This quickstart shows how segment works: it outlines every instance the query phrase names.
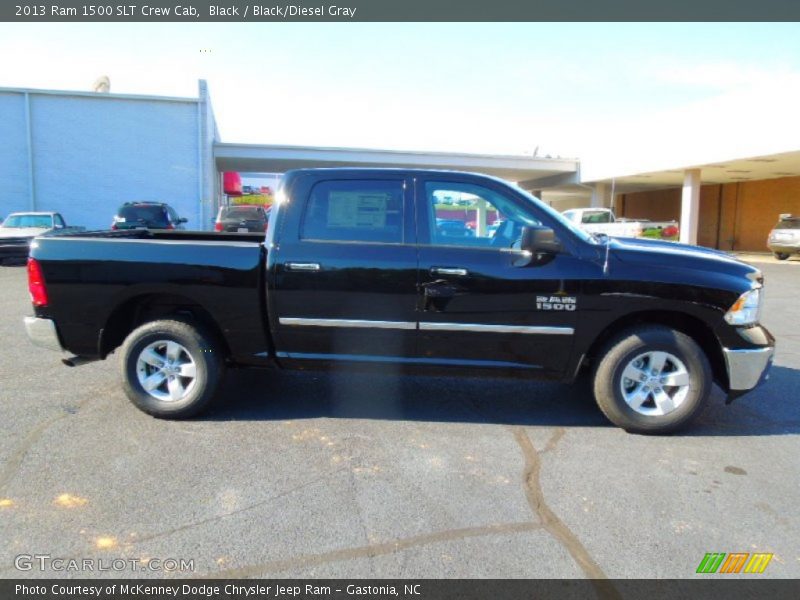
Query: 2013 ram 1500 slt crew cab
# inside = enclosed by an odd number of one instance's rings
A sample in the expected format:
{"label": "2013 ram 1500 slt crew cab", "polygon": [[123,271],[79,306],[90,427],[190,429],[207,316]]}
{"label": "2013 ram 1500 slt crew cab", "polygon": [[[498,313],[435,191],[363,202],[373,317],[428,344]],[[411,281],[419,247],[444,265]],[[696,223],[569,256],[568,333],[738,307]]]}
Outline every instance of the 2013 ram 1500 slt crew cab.
{"label": "2013 ram 1500 slt crew cab", "polygon": [[[35,343],[74,354],[67,365],[104,357],[120,348],[122,385],[137,407],[158,417],[179,418],[195,415],[213,399],[225,367],[334,368],[363,367],[443,374],[522,376],[572,381],[582,368],[590,369],[597,404],[612,422],[632,432],[667,432],[688,423],[705,406],[715,380],[732,400],[764,381],[773,356],[774,338],[759,322],[763,277],[757,269],[720,252],[664,242],[594,238],[527,193],[492,177],[457,172],[373,169],[314,169],[288,172],[282,180],[264,242],[260,234],[141,231],[83,234],[35,240],[29,261],[29,283],[35,315],[24,320],[30,337]],[[453,237],[440,229],[454,197],[475,225],[475,236]],[[496,213],[496,231],[486,226],[487,213]]]}

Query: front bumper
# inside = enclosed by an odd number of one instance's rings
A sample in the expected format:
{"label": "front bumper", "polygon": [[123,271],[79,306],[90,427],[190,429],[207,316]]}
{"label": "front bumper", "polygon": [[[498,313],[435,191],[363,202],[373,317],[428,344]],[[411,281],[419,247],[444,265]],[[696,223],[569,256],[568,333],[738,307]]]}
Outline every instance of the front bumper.
{"label": "front bumper", "polygon": [[729,383],[729,389],[732,396],[739,396],[763,383],[768,377],[768,373],[771,366],[774,354],[774,346],[746,349],[735,349],[723,348]]}
{"label": "front bumper", "polygon": [[61,344],[55,324],[52,320],[38,317],[24,317],[24,323],[27,334],[29,338],[35,345],[52,350],[60,352],[64,350]]}

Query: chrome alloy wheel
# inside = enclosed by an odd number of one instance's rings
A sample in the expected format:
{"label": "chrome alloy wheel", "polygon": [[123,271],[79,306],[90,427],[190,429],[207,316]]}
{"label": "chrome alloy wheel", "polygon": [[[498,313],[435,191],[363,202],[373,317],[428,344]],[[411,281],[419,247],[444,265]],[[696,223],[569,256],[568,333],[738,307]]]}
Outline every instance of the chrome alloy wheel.
{"label": "chrome alloy wheel", "polygon": [[160,340],[150,344],[143,348],[138,357],[136,367],[138,380],[143,389],[151,396],[161,401],[172,402],[183,400],[192,390],[196,380],[196,366],[192,357],[186,348],[177,342],[165,340]]}
{"label": "chrome alloy wheel", "polygon": [[664,416],[676,410],[685,400],[690,388],[690,375],[683,362],[672,354],[662,351],[651,351],[639,355],[629,362],[623,371],[620,383],[623,398],[628,405],[638,413],[647,416]]}

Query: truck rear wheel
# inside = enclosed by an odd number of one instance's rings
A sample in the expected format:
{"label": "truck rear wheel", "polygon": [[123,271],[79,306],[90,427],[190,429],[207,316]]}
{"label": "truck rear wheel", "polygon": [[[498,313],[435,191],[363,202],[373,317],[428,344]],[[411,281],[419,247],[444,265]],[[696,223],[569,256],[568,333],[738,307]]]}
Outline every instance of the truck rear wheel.
{"label": "truck rear wheel", "polygon": [[129,334],[122,346],[122,382],[126,395],[141,410],[158,418],[181,419],[191,417],[205,409],[213,398],[221,378],[224,367],[222,359],[214,343],[213,338],[195,325],[179,320],[159,320],[144,324]]}
{"label": "truck rear wheel", "polygon": [[708,359],[694,340],[681,332],[662,326],[643,326],[625,331],[607,343],[594,369],[593,384],[595,399],[602,412],[615,424],[630,432],[656,434],[673,432],[686,425],[700,414],[707,404],[712,384],[712,374]]}

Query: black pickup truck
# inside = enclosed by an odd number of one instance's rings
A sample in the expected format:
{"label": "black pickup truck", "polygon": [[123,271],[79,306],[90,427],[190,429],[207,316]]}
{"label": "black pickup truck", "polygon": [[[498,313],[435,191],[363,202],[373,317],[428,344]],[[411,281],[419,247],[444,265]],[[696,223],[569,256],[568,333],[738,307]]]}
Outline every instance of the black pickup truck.
{"label": "black pickup truck", "polygon": [[[584,368],[590,373],[597,404],[613,423],[634,432],[664,433],[689,423],[707,404],[713,381],[733,400],[765,380],[774,352],[774,337],[759,324],[763,279],[758,269],[720,252],[661,241],[610,238],[583,232],[533,196],[505,182],[483,175],[438,171],[373,169],[313,169],[288,172],[283,178],[264,241],[263,234],[143,231],[86,233],[34,240],[29,261],[29,284],[35,315],[24,320],[29,336],[37,344],[76,355],[63,360],[68,365],[104,358],[119,348],[123,388],[137,407],[157,417],[182,418],[196,414],[213,399],[225,367],[268,367],[289,369],[364,368],[402,372],[543,378],[572,382]],[[444,224],[460,218],[469,234],[454,236]]]}

